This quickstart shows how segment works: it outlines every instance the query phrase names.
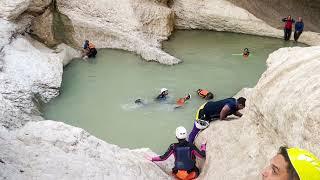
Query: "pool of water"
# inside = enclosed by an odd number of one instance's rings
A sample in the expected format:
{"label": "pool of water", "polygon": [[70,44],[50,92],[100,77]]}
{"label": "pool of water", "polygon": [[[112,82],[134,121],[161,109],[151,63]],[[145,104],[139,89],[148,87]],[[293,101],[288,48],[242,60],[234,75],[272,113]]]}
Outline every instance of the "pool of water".
{"label": "pool of water", "polygon": [[[281,47],[288,46],[302,45],[271,38],[253,36],[237,34],[205,31],[177,31],[171,36],[169,41],[164,42],[164,50],[183,60],[183,64],[168,66],[143,61],[138,55],[119,50],[103,49],[99,50],[96,58],[87,62],[79,59],[73,60],[64,70],[63,80],[61,90],[61,95],[43,107],[43,114],[46,119],[52,119],[83,128],[92,134],[110,143],[116,144],[121,147],[134,148],[149,147],[159,154],[165,151],[169,144],[175,141],[175,128],[181,125],[190,130],[193,124],[194,115],[198,107],[206,101],[197,97],[195,91],[199,88],[205,88],[211,90],[216,95],[216,99],[219,99],[232,96],[244,87],[253,87],[266,67],[265,62],[269,53]],[[153,100],[157,95],[162,87],[169,88],[169,99],[164,103],[157,103]],[[182,108],[174,110],[174,104],[177,98],[182,97],[189,92],[193,98]],[[253,55],[246,59],[239,54],[245,47],[249,48]],[[133,103],[136,98],[142,98],[148,103],[144,106],[139,106]]]}

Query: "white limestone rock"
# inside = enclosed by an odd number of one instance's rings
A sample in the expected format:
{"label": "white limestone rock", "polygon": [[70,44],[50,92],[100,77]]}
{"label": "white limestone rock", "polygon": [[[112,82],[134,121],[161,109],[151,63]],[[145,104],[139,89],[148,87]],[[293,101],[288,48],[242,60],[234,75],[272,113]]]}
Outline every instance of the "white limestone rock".
{"label": "white limestone rock", "polygon": [[[174,10],[176,17],[175,23],[178,29],[203,29],[220,31],[224,31],[248,34],[281,38],[283,37],[283,30],[277,29],[269,25],[246,10],[236,6],[226,0],[175,0],[172,6],[173,11]],[[308,32],[304,32],[299,40],[301,42],[311,45],[320,45],[320,37],[319,33]]]}
{"label": "white limestone rock", "polygon": [[[6,116],[2,117],[0,122],[4,127],[14,128],[19,127],[27,122],[27,121],[41,119],[40,117],[35,118],[34,116],[40,115],[37,105],[42,102],[47,102],[51,99],[59,95],[59,89],[62,80],[63,66],[63,61],[78,54],[75,50],[65,45],[58,46],[58,52],[47,48],[40,43],[30,40],[31,39],[20,36],[15,39],[13,38],[11,43],[5,46],[2,51],[3,55],[2,57],[3,63],[2,71],[0,73],[0,77],[1,81],[0,86],[0,92],[3,99],[5,99],[4,103],[7,104],[3,111]],[[64,48],[64,50],[59,50],[59,48]],[[10,114],[13,116],[9,118]]]}
{"label": "white limestone rock", "polygon": [[156,61],[165,64],[176,64],[182,61],[161,50],[161,46],[160,42],[168,37],[173,29],[173,20],[174,16],[172,10],[159,3],[147,0],[123,0],[119,1],[107,0],[86,1],[82,0],[57,0],[57,4],[59,12],[67,16],[70,20],[68,26],[72,27],[71,32],[76,45],[80,47],[84,40],[87,39],[91,40],[99,48],[111,48],[122,49],[135,52],[140,55],[145,59],[149,61]]}
{"label": "white limestone rock", "polygon": [[3,18],[7,20],[13,20],[15,19],[27,9],[29,5],[31,0],[1,0],[0,3],[0,18]]}
{"label": "white limestone rock", "polygon": [[320,137],[320,126],[319,122],[320,116],[320,75],[319,71],[320,65],[320,46],[302,48],[298,47],[292,48],[283,48],[271,54],[267,60],[268,68],[266,72],[262,75],[258,83],[251,91],[247,99],[247,106],[244,110],[244,116],[239,119],[231,121],[219,121],[211,123],[210,127],[201,133],[196,141],[199,144],[207,140],[207,158],[203,168],[203,172],[199,179],[228,179],[250,180],[259,179],[261,170],[267,165],[278,149],[282,145],[294,146],[307,149],[314,153],[318,157],[320,157],[320,151],[319,147]]}
{"label": "white limestone rock", "polygon": [[50,121],[41,121],[37,122],[29,122],[22,128],[13,131],[9,131],[0,127],[0,158],[2,162],[0,165],[0,179],[125,179],[171,179],[169,175],[162,171],[158,166],[143,157],[147,154],[153,154],[150,150],[146,149],[136,150],[122,149],[115,145],[111,145],[92,136],[88,133],[81,129],[70,126],[60,122]]}

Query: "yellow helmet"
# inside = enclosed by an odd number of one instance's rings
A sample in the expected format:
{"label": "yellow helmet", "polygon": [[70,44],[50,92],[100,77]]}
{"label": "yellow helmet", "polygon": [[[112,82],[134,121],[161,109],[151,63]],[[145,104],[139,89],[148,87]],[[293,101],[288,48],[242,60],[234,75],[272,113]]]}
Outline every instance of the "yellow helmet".
{"label": "yellow helmet", "polygon": [[288,151],[287,152],[291,162],[296,171],[299,176],[300,180],[320,180],[320,161],[316,156],[309,152],[305,150],[297,148],[290,148],[286,150]]}

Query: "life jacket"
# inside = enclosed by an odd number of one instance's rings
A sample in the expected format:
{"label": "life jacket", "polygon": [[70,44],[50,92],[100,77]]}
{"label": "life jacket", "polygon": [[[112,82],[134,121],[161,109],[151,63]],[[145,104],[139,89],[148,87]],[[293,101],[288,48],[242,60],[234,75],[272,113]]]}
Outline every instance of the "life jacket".
{"label": "life jacket", "polygon": [[203,98],[205,98],[209,92],[209,91],[201,89],[197,91],[198,95]]}
{"label": "life jacket", "polygon": [[291,30],[292,29],[292,25],[294,22],[292,19],[290,20],[286,20],[286,22],[284,28],[286,29],[290,29]]}
{"label": "life jacket", "polygon": [[189,173],[185,170],[178,170],[177,174],[176,172],[175,175],[176,177],[181,180],[191,180],[196,178],[197,177],[197,173],[193,171]]}
{"label": "life jacket", "polygon": [[191,148],[187,146],[188,147],[176,147],[175,150],[175,169],[180,170],[185,170],[187,171],[193,169],[195,165],[195,162],[192,157]]}
{"label": "life jacket", "polygon": [[89,42],[89,47],[88,45],[89,49],[91,49],[95,48],[95,45],[93,43]]}
{"label": "life jacket", "polygon": [[181,98],[177,100],[176,104],[180,106],[183,106],[185,103],[185,98]]}

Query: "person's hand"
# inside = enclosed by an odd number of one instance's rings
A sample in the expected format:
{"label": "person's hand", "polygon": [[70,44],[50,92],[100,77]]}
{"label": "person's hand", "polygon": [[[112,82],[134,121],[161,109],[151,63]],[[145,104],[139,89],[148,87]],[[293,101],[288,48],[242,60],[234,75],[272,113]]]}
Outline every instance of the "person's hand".
{"label": "person's hand", "polygon": [[206,151],[206,143],[202,143],[200,149],[202,151]]}

